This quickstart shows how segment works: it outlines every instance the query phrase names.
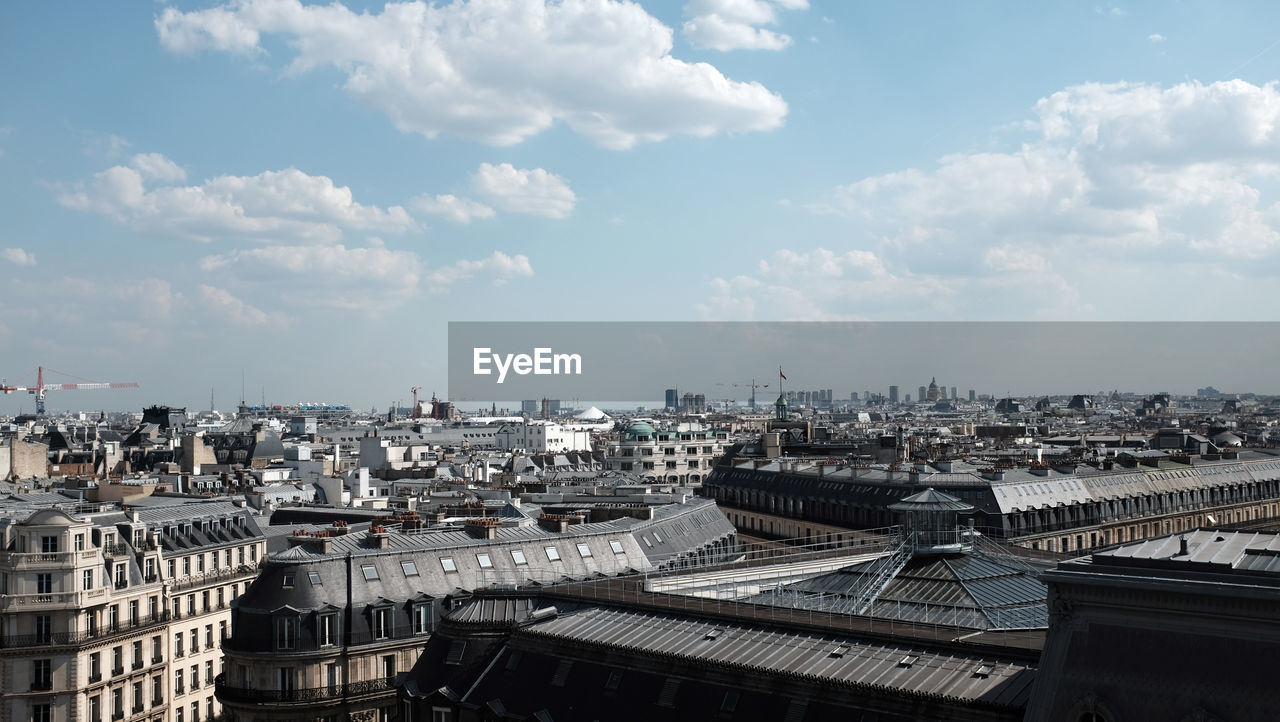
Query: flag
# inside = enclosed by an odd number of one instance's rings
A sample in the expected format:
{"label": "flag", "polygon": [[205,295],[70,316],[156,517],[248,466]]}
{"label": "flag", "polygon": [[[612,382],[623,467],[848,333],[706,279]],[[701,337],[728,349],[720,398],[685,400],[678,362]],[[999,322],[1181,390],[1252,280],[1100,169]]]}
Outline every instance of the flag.
{"label": "flag", "polygon": [[779,375],[782,380],[786,380],[787,378],[783,373],[781,367],[779,369]]}

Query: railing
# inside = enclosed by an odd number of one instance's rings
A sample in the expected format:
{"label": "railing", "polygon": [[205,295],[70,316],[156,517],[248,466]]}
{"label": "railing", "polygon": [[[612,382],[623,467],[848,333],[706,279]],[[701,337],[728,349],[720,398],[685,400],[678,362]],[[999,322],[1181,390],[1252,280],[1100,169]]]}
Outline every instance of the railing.
{"label": "railing", "polygon": [[30,687],[30,691],[48,691],[52,689],[52,680],[36,680],[31,682]]}
{"label": "railing", "polygon": [[0,596],[0,612],[32,610],[49,607],[74,606],[81,607],[90,605],[92,599],[106,596],[106,588],[101,588],[87,591],[6,595]]}
{"label": "railing", "polygon": [[64,632],[45,634],[11,635],[0,637],[0,649],[42,646],[65,646],[132,633],[153,626],[167,623],[170,617],[166,612],[158,615],[142,617],[135,622],[120,624],[90,631]]}
{"label": "railing", "polygon": [[425,637],[427,631],[415,632],[410,625],[390,627],[382,636],[372,631],[363,631],[351,634],[349,643],[344,635],[336,635],[331,643],[322,644],[318,639],[305,637],[292,640],[292,644],[287,648],[278,648],[275,644],[275,640],[266,640],[262,638],[246,639],[229,636],[223,640],[222,649],[229,652],[280,656],[301,653],[339,649],[345,646],[355,647],[364,645],[396,643]]}
{"label": "railing", "polygon": [[216,694],[220,701],[253,704],[294,704],[342,700],[351,698],[386,694],[394,692],[394,677],[376,679],[331,686],[285,690],[264,690],[229,686],[225,680],[225,675],[221,674],[215,678]]}
{"label": "railing", "polygon": [[231,568],[225,568],[200,574],[181,577],[172,584],[172,592],[178,592],[197,587],[215,583],[230,581],[247,577],[257,577],[261,564],[252,565],[246,564]]}
{"label": "railing", "polygon": [[6,560],[13,568],[18,569],[53,568],[74,566],[77,552],[12,552],[7,554]]}
{"label": "railing", "polygon": [[117,666],[112,669],[112,676],[121,676],[124,672],[124,666]]}

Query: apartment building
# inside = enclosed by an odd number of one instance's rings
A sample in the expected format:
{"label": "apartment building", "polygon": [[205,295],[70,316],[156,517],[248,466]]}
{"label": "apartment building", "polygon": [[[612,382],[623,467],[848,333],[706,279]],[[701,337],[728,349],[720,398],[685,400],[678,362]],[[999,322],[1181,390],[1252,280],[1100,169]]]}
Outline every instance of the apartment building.
{"label": "apartment building", "polygon": [[706,562],[731,556],[737,548],[735,529],[713,503],[704,499],[650,505],[606,497],[594,509],[583,504],[582,515],[556,514],[529,504],[474,511],[476,516],[457,526],[425,527],[412,514],[396,525],[376,525],[367,533],[342,534],[338,525],[325,536],[298,536],[289,550],[273,554],[255,582],[235,606],[233,631],[225,646],[227,672],[218,679],[218,695],[229,718],[241,722],[300,720],[351,720],[386,722],[397,717],[394,680],[413,666],[442,615],[471,590],[553,584],[560,581],[624,575],[695,560]]}
{"label": "apartment building", "polygon": [[0,694],[0,720],[29,720],[33,722],[91,722],[147,720],[154,722],[206,722],[221,715],[212,680],[221,670],[221,640],[229,634],[230,604],[253,579],[265,554],[265,539],[252,514],[233,503],[219,501],[119,510],[71,505],[29,511],[0,520]]}
{"label": "apartment building", "polygon": [[715,462],[730,444],[728,432],[717,430],[681,431],[657,430],[647,422],[637,421],[622,432],[618,441],[609,444],[605,462],[605,470],[629,472],[644,478],[698,487],[709,474]]}

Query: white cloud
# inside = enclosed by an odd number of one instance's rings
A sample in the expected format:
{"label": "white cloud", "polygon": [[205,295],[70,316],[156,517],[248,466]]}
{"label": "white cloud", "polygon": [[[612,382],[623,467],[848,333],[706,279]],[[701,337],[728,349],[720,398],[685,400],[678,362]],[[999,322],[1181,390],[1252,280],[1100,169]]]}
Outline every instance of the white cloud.
{"label": "white cloud", "polygon": [[95,175],[90,181],[61,190],[57,201],[67,208],[98,213],[145,234],[206,242],[229,238],[271,242],[287,241],[317,243],[335,243],[342,237],[342,229],[404,231],[415,227],[408,213],[400,205],[384,209],[355,202],[348,187],[336,186],[328,176],[311,176],[295,168],[264,172],[254,176],[216,176],[199,185],[171,185],[185,177],[185,171],[163,156],[155,153],[135,156],[130,166],[115,166]]}
{"label": "white cloud", "polygon": [[201,301],[218,317],[226,320],[236,325],[251,326],[269,325],[282,323],[284,319],[280,314],[266,312],[243,301],[224,289],[204,284],[199,287]]}
{"label": "white cloud", "polygon": [[185,170],[163,155],[158,153],[142,153],[134,156],[130,163],[131,167],[138,171],[144,178],[168,183],[174,183],[186,180],[187,175]]}
{"label": "white cloud", "polygon": [[298,0],[240,0],[220,7],[190,12],[165,7],[155,22],[161,44],[171,52],[187,54],[208,50],[261,55],[264,35],[284,36],[295,54],[287,70],[294,74],[331,66],[346,75],[345,90],[355,98],[385,112],[398,129],[431,137],[444,133],[498,145],[515,144],[560,122],[603,147],[624,148],[677,135],[707,136],[719,133],[769,130],[781,126],[788,109],[784,100],[758,83],[732,81],[710,64],[685,62],[672,56],[672,31],[637,4],[612,0],[541,0],[456,2],[439,6],[422,2],[388,3],[380,13],[356,13],[339,3],[303,6]]}
{"label": "white cloud", "polygon": [[454,222],[466,224],[475,219],[486,219],[494,216],[496,211],[482,203],[450,194],[433,196],[427,195],[419,196],[410,201],[410,206],[415,210],[433,215],[444,217]]}
{"label": "white cloud", "polygon": [[543,169],[517,169],[507,162],[496,166],[483,162],[472,178],[472,184],[475,191],[497,207],[506,211],[560,219],[567,217],[572,211],[578,199],[564,179]]}
{"label": "white cloud", "polygon": [[0,258],[2,258],[10,263],[21,266],[31,266],[36,264],[36,258],[34,254],[26,251],[21,248],[5,248],[0,250]]}
{"label": "white cloud", "polygon": [[[1030,137],[1019,147],[999,152],[969,152],[943,156],[934,167],[870,176],[836,188],[808,208],[835,217],[847,235],[841,245],[858,251],[779,251],[744,278],[717,278],[705,314],[724,316],[736,308],[771,317],[798,318],[869,313],[878,305],[866,288],[893,302],[895,317],[927,317],[932,310],[945,317],[1077,318],[1089,308],[1123,303],[1124,279],[1146,275],[1172,286],[1200,287],[1177,313],[1193,318],[1198,298],[1232,291],[1231,275],[1273,275],[1280,264],[1280,92],[1276,83],[1258,86],[1237,80],[1210,84],[1187,82],[1166,88],[1142,84],[1086,84],[1065,89],[1035,103]],[[944,311],[938,301],[947,297],[956,304]]]}
{"label": "white cloud", "polygon": [[1153,33],[1148,36],[1148,40],[1153,43],[1158,43],[1163,42],[1167,39],[1162,35],[1157,33]]}
{"label": "white cloud", "polygon": [[280,292],[281,302],[303,307],[331,308],[375,312],[382,308],[401,304],[415,293],[422,274],[422,262],[415,253],[388,249],[375,239],[366,247],[348,248],[342,244],[324,246],[284,245],[233,251],[203,258],[200,267],[209,274],[226,273],[240,282],[268,286]]}
{"label": "white cloud", "polygon": [[683,25],[683,34],[695,46],[724,51],[741,49],[754,50],[780,50],[790,44],[791,37],[759,26],[776,25],[778,9],[796,10],[809,8],[807,0],[693,0],[684,7],[684,13],[689,18]]}
{"label": "white cloud", "polygon": [[494,285],[502,285],[512,278],[531,277],[534,273],[528,257],[522,254],[512,256],[495,250],[489,257],[478,260],[462,260],[452,265],[437,269],[428,276],[428,282],[433,291],[444,291],[455,282],[473,278],[478,276],[492,281]]}

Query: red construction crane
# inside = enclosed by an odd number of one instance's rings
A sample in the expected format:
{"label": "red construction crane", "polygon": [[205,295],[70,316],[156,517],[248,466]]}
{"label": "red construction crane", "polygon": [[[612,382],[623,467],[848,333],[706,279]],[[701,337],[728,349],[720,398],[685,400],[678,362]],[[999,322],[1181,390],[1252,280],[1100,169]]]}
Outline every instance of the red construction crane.
{"label": "red construction crane", "polygon": [[[38,414],[44,414],[46,393],[51,390],[85,390],[108,389],[139,388],[138,384],[134,382],[101,382],[85,381],[80,383],[48,384],[44,382],[43,369],[41,365],[38,369],[36,386],[26,387],[7,386],[0,380],[0,391],[7,395],[15,391],[25,391],[36,396],[36,409]],[[51,369],[51,372],[67,376],[73,375]]]}
{"label": "red construction crane", "polygon": [[411,392],[413,395],[413,401],[412,418],[417,419],[421,417],[420,409],[418,399],[418,391],[423,387],[419,386],[415,386],[411,388]]}

